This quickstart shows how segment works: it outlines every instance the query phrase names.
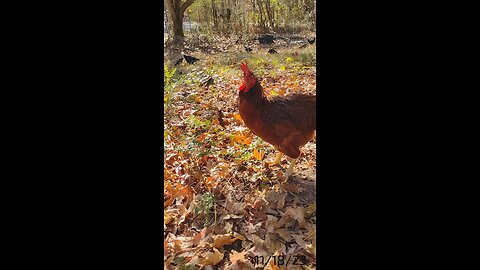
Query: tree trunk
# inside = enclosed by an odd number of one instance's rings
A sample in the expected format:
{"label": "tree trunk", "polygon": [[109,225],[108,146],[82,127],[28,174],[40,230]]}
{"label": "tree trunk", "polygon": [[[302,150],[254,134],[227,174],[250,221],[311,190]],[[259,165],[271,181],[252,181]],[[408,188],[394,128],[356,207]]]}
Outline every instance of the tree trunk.
{"label": "tree trunk", "polygon": [[172,19],[173,23],[173,28],[174,38],[178,39],[181,38],[183,39],[184,35],[183,26],[183,14],[179,15],[178,13],[174,15]]}
{"label": "tree trunk", "polygon": [[265,9],[269,24],[269,26],[272,30],[275,26],[274,17],[274,7],[270,4],[270,0],[268,0],[264,2],[265,4]]}
{"label": "tree trunk", "polygon": [[212,13],[212,17],[215,30],[216,29],[218,28],[218,15],[216,6],[213,0],[211,3]]}
{"label": "tree trunk", "polygon": [[183,17],[184,13],[188,6],[190,6],[196,0],[187,0],[181,4],[181,0],[166,0],[166,4],[168,12],[170,15],[173,25],[174,43],[182,42],[184,38],[183,23]]}

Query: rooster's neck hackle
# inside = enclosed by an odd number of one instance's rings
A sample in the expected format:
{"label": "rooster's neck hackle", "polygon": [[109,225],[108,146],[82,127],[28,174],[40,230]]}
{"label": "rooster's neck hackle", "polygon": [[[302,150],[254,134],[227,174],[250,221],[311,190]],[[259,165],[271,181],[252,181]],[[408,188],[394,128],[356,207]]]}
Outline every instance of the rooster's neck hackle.
{"label": "rooster's neck hackle", "polygon": [[253,87],[247,92],[240,92],[240,98],[247,99],[250,103],[255,104],[259,104],[266,103],[264,102],[268,101],[268,97],[265,94],[261,85],[257,79]]}

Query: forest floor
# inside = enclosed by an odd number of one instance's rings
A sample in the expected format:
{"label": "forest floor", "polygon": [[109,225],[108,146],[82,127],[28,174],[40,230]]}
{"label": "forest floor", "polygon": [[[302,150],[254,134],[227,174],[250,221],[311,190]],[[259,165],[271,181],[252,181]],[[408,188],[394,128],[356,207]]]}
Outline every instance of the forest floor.
{"label": "forest floor", "polygon": [[[316,265],[316,156],[316,137],[302,148],[302,153],[289,180],[285,182],[284,175],[290,160],[284,156],[280,166],[271,164],[276,154],[273,147],[254,135],[244,124],[238,113],[238,91],[243,75],[238,64],[245,60],[269,95],[285,95],[293,93],[316,94],[316,58],[315,45],[309,45],[304,48],[279,44],[268,46],[248,44],[254,50],[248,54],[242,45],[231,42],[209,42],[218,46],[209,52],[203,44],[196,46],[192,39],[190,45],[183,49],[183,53],[199,58],[194,64],[182,63],[174,67],[175,61],[180,58],[179,52],[170,53],[166,50],[165,74],[164,125],[164,255],[165,269],[263,269],[314,269]],[[266,51],[273,47],[279,54],[270,54]],[[209,80],[214,83],[207,86],[202,83]]]}

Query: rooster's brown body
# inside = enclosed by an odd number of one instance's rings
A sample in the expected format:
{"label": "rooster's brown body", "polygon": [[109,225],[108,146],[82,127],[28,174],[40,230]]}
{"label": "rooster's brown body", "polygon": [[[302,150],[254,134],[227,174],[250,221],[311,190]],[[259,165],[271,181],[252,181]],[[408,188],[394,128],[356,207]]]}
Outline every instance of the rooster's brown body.
{"label": "rooster's brown body", "polygon": [[[278,150],[294,160],[300,156],[300,147],[304,145],[311,140],[314,136],[316,128],[316,96],[300,94],[296,94],[283,97],[278,96],[272,97],[266,96],[261,85],[250,71],[246,65],[242,64],[242,69],[244,72],[244,83],[240,89],[239,98],[239,107],[240,115],[246,125],[253,133],[272,145]],[[293,167],[293,161],[287,173],[287,178]]]}

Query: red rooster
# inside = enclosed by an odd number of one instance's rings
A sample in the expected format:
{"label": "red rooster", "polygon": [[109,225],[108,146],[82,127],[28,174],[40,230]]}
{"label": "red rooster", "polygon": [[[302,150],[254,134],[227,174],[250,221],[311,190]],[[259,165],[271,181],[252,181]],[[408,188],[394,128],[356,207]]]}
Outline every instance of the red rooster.
{"label": "red rooster", "polygon": [[303,94],[295,94],[283,97],[278,96],[272,97],[266,96],[261,85],[254,75],[248,68],[246,64],[241,63],[241,68],[244,72],[244,76],[242,84],[239,89],[239,109],[240,115],[247,127],[256,135],[265,141],[273,145],[279,152],[274,162],[278,164],[283,153],[292,158],[290,165],[284,178],[288,179],[300,154],[299,148],[307,143],[313,138],[316,128],[316,96],[312,96]]}

